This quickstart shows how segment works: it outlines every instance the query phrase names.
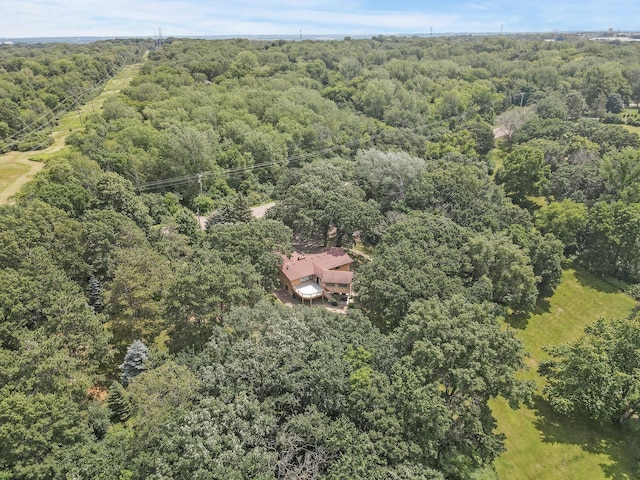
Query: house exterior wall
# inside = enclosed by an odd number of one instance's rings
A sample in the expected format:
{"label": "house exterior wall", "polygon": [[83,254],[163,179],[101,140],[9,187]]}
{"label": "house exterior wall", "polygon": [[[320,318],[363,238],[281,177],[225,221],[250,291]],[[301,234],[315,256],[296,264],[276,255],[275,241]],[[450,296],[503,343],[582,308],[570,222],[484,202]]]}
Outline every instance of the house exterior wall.
{"label": "house exterior wall", "polygon": [[292,287],[291,283],[282,270],[279,273],[279,279],[282,285],[284,285],[287,289],[288,293],[291,294],[292,292]]}
{"label": "house exterior wall", "polygon": [[342,284],[334,284],[328,283],[330,284],[320,283],[321,287],[327,291],[334,293],[348,294],[352,292],[351,291],[350,285],[345,286],[338,286]]}

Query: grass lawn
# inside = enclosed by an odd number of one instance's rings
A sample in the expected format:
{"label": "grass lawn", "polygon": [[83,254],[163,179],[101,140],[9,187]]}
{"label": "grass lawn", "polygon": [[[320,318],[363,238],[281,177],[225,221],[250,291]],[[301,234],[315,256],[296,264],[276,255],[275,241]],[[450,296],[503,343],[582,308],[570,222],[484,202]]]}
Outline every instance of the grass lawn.
{"label": "grass lawn", "polygon": [[550,479],[630,479],[638,444],[631,434],[585,422],[576,422],[554,413],[542,393],[544,379],[538,375],[535,369],[540,359],[548,358],[541,347],[546,344],[557,344],[571,341],[580,336],[585,326],[600,318],[621,317],[627,315],[634,305],[634,301],[614,287],[578,268],[567,268],[563,274],[562,281],[552,298],[542,303],[532,315],[515,316],[508,319],[508,323],[518,330],[518,335],[531,356],[528,361],[530,369],[522,375],[537,382],[538,391],[534,397],[534,407],[513,411],[501,397],[491,402],[491,408],[498,421],[497,431],[506,434],[506,451],[495,462],[496,469],[501,479]]}
{"label": "grass lawn", "polygon": [[29,172],[30,168],[29,166],[23,164],[13,163],[8,163],[6,164],[0,164],[0,191],[2,191],[15,181],[21,176]]}
{"label": "grass lawn", "polygon": [[622,125],[622,127],[623,127],[629,131],[636,133],[640,135],[640,127],[628,125]]}

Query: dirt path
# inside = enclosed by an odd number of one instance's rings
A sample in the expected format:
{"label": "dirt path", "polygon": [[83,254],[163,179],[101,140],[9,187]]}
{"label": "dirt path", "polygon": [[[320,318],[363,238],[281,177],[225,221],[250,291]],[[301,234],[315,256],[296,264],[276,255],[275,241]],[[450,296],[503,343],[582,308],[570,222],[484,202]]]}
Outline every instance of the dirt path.
{"label": "dirt path", "polygon": [[117,75],[107,82],[101,94],[84,105],[79,109],[62,116],[59,123],[51,133],[54,144],[42,150],[36,150],[24,152],[10,152],[0,155],[0,166],[8,169],[12,166],[23,165],[29,167],[27,171],[23,168],[17,167],[12,170],[22,172],[9,180],[4,188],[0,188],[0,205],[9,203],[11,197],[20,191],[21,187],[30,180],[44,167],[44,163],[30,160],[30,158],[39,155],[55,153],[65,147],[66,138],[70,133],[83,129],[82,119],[92,113],[100,111],[104,102],[107,97],[115,94],[128,85],[143,64],[134,64],[126,67]]}

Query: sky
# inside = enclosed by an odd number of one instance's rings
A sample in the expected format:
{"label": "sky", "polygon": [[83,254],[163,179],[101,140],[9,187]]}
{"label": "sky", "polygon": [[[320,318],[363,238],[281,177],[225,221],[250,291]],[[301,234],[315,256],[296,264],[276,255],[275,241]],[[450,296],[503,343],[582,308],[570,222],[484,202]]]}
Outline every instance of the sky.
{"label": "sky", "polygon": [[426,33],[498,33],[502,30],[506,33],[525,32],[604,31],[611,28],[617,31],[640,31],[640,0],[543,0],[523,2],[516,0],[297,0],[10,0],[0,0],[0,38],[54,37],[65,36],[155,36],[161,27],[163,36],[202,36],[299,35],[308,36],[328,34],[339,35],[413,34]]}

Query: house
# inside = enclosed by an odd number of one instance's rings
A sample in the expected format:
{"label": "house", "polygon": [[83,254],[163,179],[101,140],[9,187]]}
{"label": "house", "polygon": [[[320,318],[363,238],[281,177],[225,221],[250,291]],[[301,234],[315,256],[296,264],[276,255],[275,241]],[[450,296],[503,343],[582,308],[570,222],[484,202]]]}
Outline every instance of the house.
{"label": "house", "polygon": [[296,251],[290,256],[283,255],[283,263],[280,268],[279,279],[291,296],[300,298],[304,304],[307,299],[311,305],[314,299],[323,297],[329,299],[333,294],[337,294],[349,301],[352,292],[351,287],[353,276],[351,269],[353,259],[341,249],[334,247],[328,247],[318,251],[305,253]]}

